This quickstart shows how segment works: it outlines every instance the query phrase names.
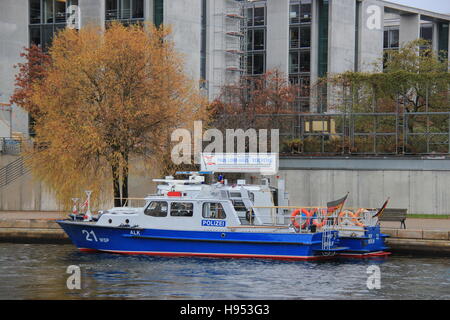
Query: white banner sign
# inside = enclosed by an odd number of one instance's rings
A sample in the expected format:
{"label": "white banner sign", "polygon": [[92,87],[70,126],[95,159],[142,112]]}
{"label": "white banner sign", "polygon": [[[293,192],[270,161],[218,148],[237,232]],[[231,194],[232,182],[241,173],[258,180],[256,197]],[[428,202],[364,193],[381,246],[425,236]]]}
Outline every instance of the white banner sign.
{"label": "white banner sign", "polygon": [[201,158],[201,171],[210,171],[220,173],[225,173],[229,172],[236,173],[258,173],[264,175],[277,175],[279,163],[278,158],[279,158],[278,153],[210,153],[212,154],[202,153]]}

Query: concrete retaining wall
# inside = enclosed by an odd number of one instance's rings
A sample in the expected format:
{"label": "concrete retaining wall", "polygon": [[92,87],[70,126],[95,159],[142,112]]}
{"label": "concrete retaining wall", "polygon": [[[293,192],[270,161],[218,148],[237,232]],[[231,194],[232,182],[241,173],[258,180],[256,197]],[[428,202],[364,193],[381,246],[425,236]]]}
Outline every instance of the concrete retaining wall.
{"label": "concrete retaining wall", "polygon": [[15,242],[23,242],[60,243],[70,243],[70,241],[65,233],[55,221],[47,220],[36,220],[0,220],[0,241]]}
{"label": "concrete retaining wall", "polygon": [[387,246],[391,248],[394,253],[408,253],[425,254],[437,256],[450,256],[450,232],[448,231],[413,230],[391,229],[382,229],[382,233],[390,235],[390,238],[385,239]]}
{"label": "concrete retaining wall", "polygon": [[[393,159],[341,159],[337,158],[323,159],[281,159],[279,176],[286,180],[286,189],[290,196],[291,205],[310,206],[324,206],[328,201],[339,198],[350,192],[346,207],[380,207],[388,197],[392,198],[389,207],[396,208],[407,208],[409,214],[439,214],[446,215],[450,214],[450,160],[407,159],[403,158]],[[59,209],[53,192],[44,186],[42,182],[34,180],[31,175],[26,175],[0,190],[0,210],[8,210],[21,211],[27,210],[38,211],[58,211]],[[132,169],[130,174],[130,197],[143,197],[154,192],[155,186],[151,179],[158,177],[156,170],[146,171],[136,163],[136,169]],[[4,166],[15,157],[2,157],[0,159]],[[273,176],[272,183],[277,180]]]}
{"label": "concrete retaining wall", "polygon": [[280,165],[280,176],[286,180],[286,188],[292,205],[313,206],[325,206],[327,201],[339,198],[350,192],[346,207],[380,207],[389,196],[391,200],[389,206],[395,208],[407,208],[409,214],[450,214],[450,160],[412,159],[403,158],[393,159],[304,159],[282,159]]}
{"label": "concrete retaining wall", "polygon": [[[5,187],[0,189],[0,211],[59,211],[62,209],[59,205],[54,192],[48,188],[45,184],[35,178],[29,173],[17,179]],[[130,174],[129,197],[134,198],[142,198],[149,194],[154,193],[156,187],[152,180],[157,177],[156,173],[151,171],[146,171],[140,163],[134,161],[134,167],[130,169]],[[0,158],[0,165],[4,166],[18,158],[15,156],[8,156],[2,155]],[[84,195],[73,195],[79,197],[83,198],[86,196]],[[104,206],[111,207],[112,203]],[[94,193],[92,196],[97,197]]]}

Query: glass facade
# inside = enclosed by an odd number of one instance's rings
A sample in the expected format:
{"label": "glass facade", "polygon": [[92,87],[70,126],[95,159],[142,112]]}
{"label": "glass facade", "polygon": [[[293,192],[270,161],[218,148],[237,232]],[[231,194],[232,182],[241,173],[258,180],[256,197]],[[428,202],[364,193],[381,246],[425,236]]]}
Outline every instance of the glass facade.
{"label": "glass facade", "polygon": [[202,12],[201,13],[201,37],[200,60],[200,77],[202,81],[201,87],[204,87],[206,78],[207,77],[206,73],[207,73],[206,67],[207,53],[207,1],[209,0],[202,0],[201,7]]}
{"label": "glass facade", "polygon": [[383,38],[384,46],[383,44],[384,49],[388,49],[391,50],[395,49],[399,49],[399,28],[400,27],[397,26],[393,27],[386,27],[384,30],[384,40]]}
{"label": "glass facade", "polygon": [[359,71],[359,63],[360,53],[359,55],[360,47],[360,37],[361,21],[362,7],[362,3],[358,1],[356,1],[355,12],[355,60],[354,71],[357,72]]}
{"label": "glass facade", "polygon": [[290,36],[289,43],[289,77],[291,84],[298,86],[299,88],[298,94],[294,108],[298,112],[305,112],[309,111],[310,107],[309,105],[311,60],[311,24],[312,2],[311,0],[294,0],[290,2],[289,21]]}
{"label": "glass facade", "polygon": [[328,38],[329,4],[328,0],[318,0],[319,18],[319,58],[318,73],[319,77],[325,76],[328,70]]}
{"label": "glass facade", "polygon": [[250,4],[246,9],[246,20],[247,48],[246,54],[247,64],[247,69],[246,71],[247,75],[260,75],[266,73],[266,5],[265,4]]}
{"label": "glass facade", "polygon": [[392,26],[388,27],[385,27],[384,30],[383,46],[384,50],[383,63],[383,69],[385,69],[390,56],[390,52],[393,50],[399,50],[399,44],[400,46],[399,37],[399,26]]}
{"label": "glass facade", "polygon": [[144,0],[105,0],[105,19],[107,22],[112,21],[119,21],[125,25],[137,23],[140,23],[144,21]]}
{"label": "glass facade", "polygon": [[420,30],[420,37],[423,39],[428,41],[432,43],[433,41],[433,25],[431,24],[422,24]]}
{"label": "glass facade", "polygon": [[164,0],[154,0],[154,22],[155,26],[159,27],[162,23],[163,25],[164,15]]}
{"label": "glass facade", "polygon": [[446,60],[448,59],[449,43],[449,24],[447,23],[439,23],[438,26],[439,41],[438,46],[438,50],[441,57],[441,59]]}
{"label": "glass facade", "polygon": [[67,20],[69,16],[68,12],[68,8],[73,5],[78,5],[78,0],[29,0],[29,33],[30,45],[34,44],[42,47],[43,50],[48,50],[48,48],[51,44],[54,34],[59,30],[65,28],[67,24]]}

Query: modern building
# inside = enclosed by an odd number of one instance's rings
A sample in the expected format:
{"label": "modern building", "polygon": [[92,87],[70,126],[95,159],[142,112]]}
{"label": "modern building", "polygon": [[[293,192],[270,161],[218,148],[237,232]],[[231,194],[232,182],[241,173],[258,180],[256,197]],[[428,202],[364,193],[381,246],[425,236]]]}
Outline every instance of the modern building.
{"label": "modern building", "polygon": [[[432,41],[434,49],[448,51],[450,16],[377,0],[264,0],[258,1],[214,0],[1,0],[0,5],[0,104],[0,137],[9,137],[13,131],[28,135],[28,114],[16,106],[6,107],[14,88],[15,65],[21,61],[20,52],[32,43],[41,45],[44,49],[48,47],[55,32],[64,27],[79,28],[89,24],[94,24],[106,27],[110,21],[118,20],[125,24],[147,22],[170,24],[173,28],[173,37],[177,49],[184,54],[187,74],[199,82],[199,86],[210,99],[217,97],[223,84],[234,82],[243,74],[258,75],[275,68],[283,72],[292,82],[306,87],[328,73],[341,73],[349,70],[364,71],[373,71],[382,66],[383,50],[399,48],[406,43],[421,37]],[[318,104],[311,93],[298,98],[297,111],[326,112],[326,105]]]}

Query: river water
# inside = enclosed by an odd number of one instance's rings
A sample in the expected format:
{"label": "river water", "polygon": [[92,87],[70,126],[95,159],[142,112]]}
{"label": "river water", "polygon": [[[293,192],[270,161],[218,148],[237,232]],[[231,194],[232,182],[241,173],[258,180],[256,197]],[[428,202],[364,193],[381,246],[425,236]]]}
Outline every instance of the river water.
{"label": "river water", "polygon": [[[130,256],[101,253],[82,253],[71,245],[26,244],[0,243],[0,299],[216,299],[347,299],[450,299],[450,258],[442,258],[402,256],[395,255],[383,260],[352,260],[309,262],[297,262],[247,259],[181,258],[142,256]],[[68,274],[66,269],[72,265],[79,266],[81,273],[81,290],[68,290],[67,285]],[[372,266],[379,266],[381,289],[368,289],[367,282],[371,274],[367,269]]]}

